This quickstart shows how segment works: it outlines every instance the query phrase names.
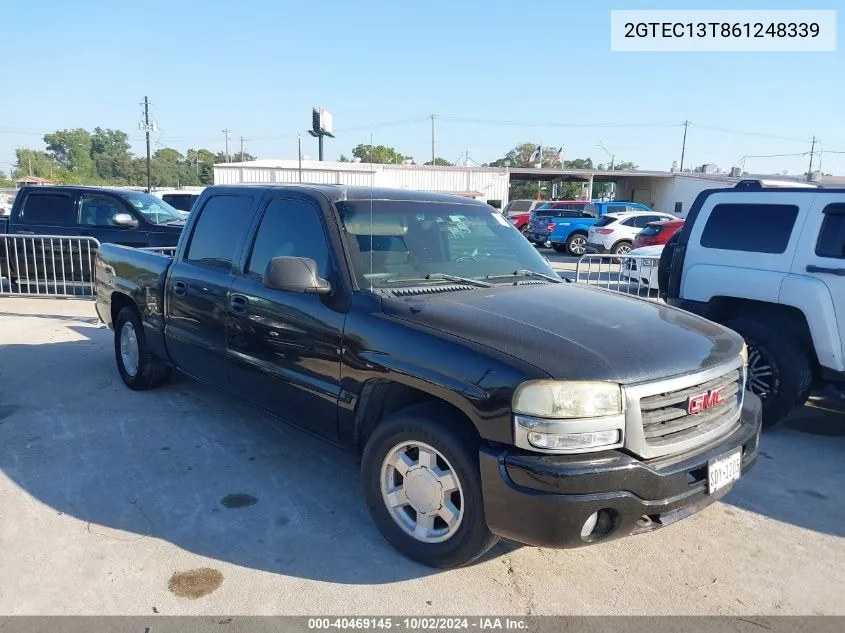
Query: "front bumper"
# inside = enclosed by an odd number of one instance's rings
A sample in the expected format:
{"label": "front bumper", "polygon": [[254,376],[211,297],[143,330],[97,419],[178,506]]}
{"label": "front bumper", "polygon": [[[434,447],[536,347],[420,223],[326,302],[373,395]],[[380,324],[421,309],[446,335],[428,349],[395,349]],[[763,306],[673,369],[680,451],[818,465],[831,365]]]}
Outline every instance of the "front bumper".
{"label": "front bumper", "polygon": [[[739,427],[730,435],[694,452],[644,461],[617,450],[581,455],[540,455],[506,449],[482,448],[479,455],[486,521],[491,531],[499,536],[530,545],[560,548],[572,548],[654,530],[687,517],[721,498],[732,488],[733,483],[711,495],[707,491],[707,461],[742,446],[741,475],[745,476],[756,460],[762,417],[760,399],[746,392]],[[609,532],[598,537],[582,538],[581,529],[589,515],[604,509],[611,518]]]}

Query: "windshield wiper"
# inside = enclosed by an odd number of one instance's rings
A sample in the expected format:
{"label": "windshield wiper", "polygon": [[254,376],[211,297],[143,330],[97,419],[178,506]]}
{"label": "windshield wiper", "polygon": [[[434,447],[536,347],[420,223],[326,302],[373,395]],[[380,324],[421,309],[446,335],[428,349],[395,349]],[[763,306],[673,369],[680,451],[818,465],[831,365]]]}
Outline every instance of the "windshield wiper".
{"label": "windshield wiper", "polygon": [[386,283],[414,282],[431,281],[446,281],[463,283],[480,287],[492,287],[493,284],[481,280],[439,273],[428,273],[425,277],[419,278],[395,278],[386,280]]}
{"label": "windshield wiper", "polygon": [[525,269],[519,269],[511,273],[496,275],[490,275],[484,278],[487,279],[497,279],[517,276],[522,277],[536,276],[555,283],[563,283],[564,279],[559,277],[555,277],[542,273]]}

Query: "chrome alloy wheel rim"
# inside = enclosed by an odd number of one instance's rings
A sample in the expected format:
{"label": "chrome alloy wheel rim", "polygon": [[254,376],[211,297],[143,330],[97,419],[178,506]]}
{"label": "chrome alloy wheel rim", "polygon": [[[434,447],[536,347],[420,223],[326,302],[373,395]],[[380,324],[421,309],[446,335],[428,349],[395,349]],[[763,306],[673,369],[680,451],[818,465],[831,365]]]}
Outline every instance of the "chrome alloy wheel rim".
{"label": "chrome alloy wheel rim", "polygon": [[747,368],[747,388],[753,393],[763,399],[771,395],[774,381],[774,375],[773,368],[769,360],[762,355],[759,350],[752,347],[749,350],[749,356]]}
{"label": "chrome alloy wheel rim", "polygon": [[132,377],[137,376],[139,361],[139,351],[137,337],[133,324],[130,322],[125,322],[122,327],[120,333],[120,352],[123,365],[126,372]]}
{"label": "chrome alloy wheel rim", "polygon": [[381,467],[380,486],[383,500],[390,515],[400,528],[417,541],[428,543],[439,543],[451,538],[460,527],[464,513],[464,498],[460,482],[452,466],[441,453],[428,444],[416,441],[406,441],[396,445],[388,451]]}
{"label": "chrome alloy wheel rim", "polygon": [[586,251],[586,238],[579,236],[573,238],[570,243],[570,249],[574,255],[583,255]]}

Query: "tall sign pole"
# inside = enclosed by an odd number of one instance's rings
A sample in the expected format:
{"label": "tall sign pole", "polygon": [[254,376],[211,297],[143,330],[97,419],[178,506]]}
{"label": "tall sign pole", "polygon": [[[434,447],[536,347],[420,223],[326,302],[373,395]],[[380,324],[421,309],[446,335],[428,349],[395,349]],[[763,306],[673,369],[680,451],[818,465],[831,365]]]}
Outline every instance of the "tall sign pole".
{"label": "tall sign pole", "polygon": [[318,139],[318,144],[319,160],[324,161],[324,137],[334,137],[332,115],[323,108],[314,107],[312,111],[312,126],[308,133]]}

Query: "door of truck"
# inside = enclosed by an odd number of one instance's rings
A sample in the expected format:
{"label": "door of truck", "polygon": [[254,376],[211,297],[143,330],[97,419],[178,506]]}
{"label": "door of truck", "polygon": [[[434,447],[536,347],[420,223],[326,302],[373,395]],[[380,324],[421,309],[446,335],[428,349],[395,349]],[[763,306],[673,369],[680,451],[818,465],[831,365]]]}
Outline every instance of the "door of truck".
{"label": "door of truck", "polygon": [[793,272],[798,275],[806,275],[818,280],[829,295],[820,305],[833,305],[833,314],[812,314],[807,317],[818,319],[819,325],[814,331],[827,333],[814,342],[819,360],[823,366],[839,371],[845,371],[845,195],[819,192],[815,197],[812,208],[805,223],[793,266]]}
{"label": "door of truck", "polygon": [[243,265],[243,272],[236,274],[229,291],[226,342],[230,359],[230,382],[236,393],[289,421],[331,439],[337,439],[337,405],[340,394],[340,354],[346,305],[338,306],[338,297],[274,290],[263,286],[263,273],[272,257],[287,256],[307,257],[316,260],[320,276],[330,280],[337,269],[332,257],[321,210],[310,199],[286,192],[269,199],[265,206],[251,247]]}
{"label": "door of truck", "polygon": [[[82,193],[79,200],[79,211],[78,222],[80,235],[94,237],[101,243],[114,243],[134,247],[144,247],[149,246],[149,237],[142,227],[137,213],[132,210],[115,196],[98,193]],[[134,227],[121,226],[114,224],[113,217],[119,213],[129,214],[139,221],[139,225]]]}
{"label": "door of truck", "polygon": [[178,367],[193,376],[228,389],[226,342],[225,334],[228,290],[234,277],[232,267],[243,247],[243,243],[253,218],[253,196],[221,193],[208,198],[200,210],[184,253],[175,259],[168,273],[165,291],[167,320],[166,341],[169,354]]}

